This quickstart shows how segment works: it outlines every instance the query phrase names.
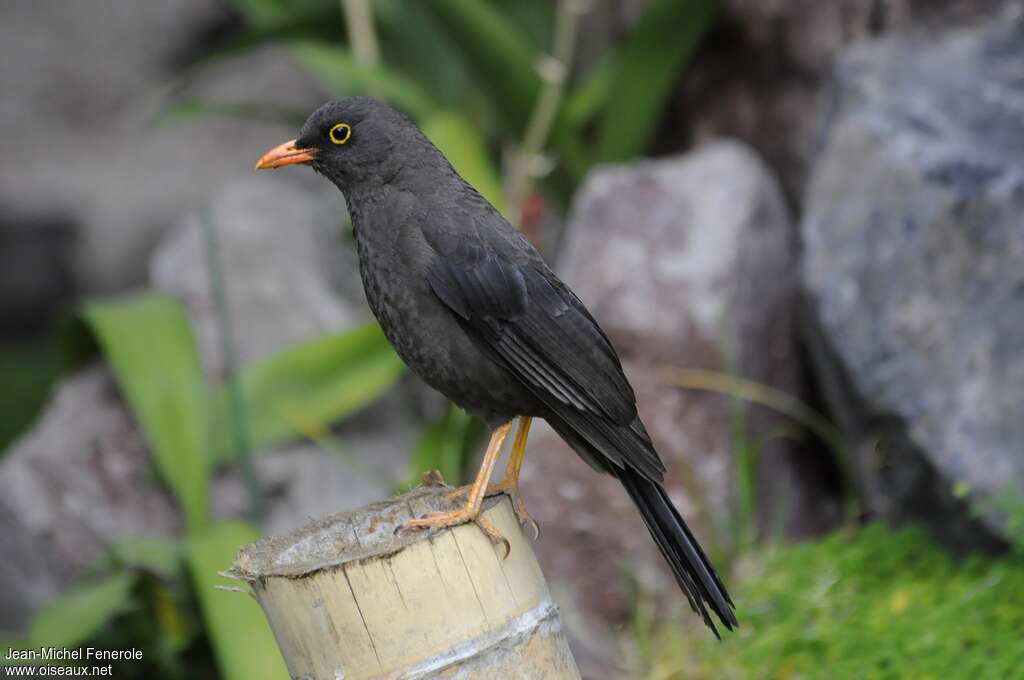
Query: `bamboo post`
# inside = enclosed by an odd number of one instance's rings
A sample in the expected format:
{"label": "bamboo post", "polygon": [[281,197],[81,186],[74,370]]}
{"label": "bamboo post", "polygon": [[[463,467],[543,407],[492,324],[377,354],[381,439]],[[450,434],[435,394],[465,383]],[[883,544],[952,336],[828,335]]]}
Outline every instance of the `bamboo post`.
{"label": "bamboo post", "polygon": [[508,540],[510,551],[506,558],[504,545],[495,545],[472,523],[439,532],[394,532],[408,518],[454,507],[443,495],[451,488],[435,482],[401,496],[357,510],[320,519],[286,536],[265,539],[240,549],[230,575],[245,580],[266,614],[292,678],[306,680],[352,680],[368,678],[550,678],[580,678],[561,627],[560,618],[536,560],[506,495],[485,500],[484,514]]}

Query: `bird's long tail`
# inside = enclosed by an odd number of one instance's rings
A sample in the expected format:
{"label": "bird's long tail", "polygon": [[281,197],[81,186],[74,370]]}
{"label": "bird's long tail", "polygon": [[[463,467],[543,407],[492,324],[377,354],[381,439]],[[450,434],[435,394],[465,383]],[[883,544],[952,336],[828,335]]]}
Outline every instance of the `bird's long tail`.
{"label": "bird's long tail", "polygon": [[661,484],[649,480],[627,467],[614,472],[638,508],[649,531],[671,568],[677,582],[685,594],[693,610],[701,616],[708,627],[718,636],[718,631],[708,612],[709,607],[729,631],[738,625],[733,609],[733,602],[696,539],[668,497],[667,492]]}
{"label": "bird's long tail", "polygon": [[573,449],[592,466],[617,477],[639,510],[650,533],[693,609],[717,637],[719,633],[709,612],[713,612],[727,629],[731,630],[738,625],[732,600],[698,542],[669,498],[662,484],[654,479],[649,471],[644,471],[637,463],[644,460],[649,469],[652,459],[660,469],[660,461],[642,424],[638,419],[629,427],[620,427],[565,412],[548,416],[547,421]]}

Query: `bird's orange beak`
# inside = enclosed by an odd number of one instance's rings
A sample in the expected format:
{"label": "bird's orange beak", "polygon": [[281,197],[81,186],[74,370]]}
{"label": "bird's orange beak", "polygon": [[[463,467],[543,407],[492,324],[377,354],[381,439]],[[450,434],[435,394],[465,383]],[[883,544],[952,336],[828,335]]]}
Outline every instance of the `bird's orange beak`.
{"label": "bird's orange beak", "polygon": [[317,150],[313,148],[298,148],[294,139],[272,148],[260,158],[255,167],[257,169],[272,169],[297,164],[305,164],[313,161]]}

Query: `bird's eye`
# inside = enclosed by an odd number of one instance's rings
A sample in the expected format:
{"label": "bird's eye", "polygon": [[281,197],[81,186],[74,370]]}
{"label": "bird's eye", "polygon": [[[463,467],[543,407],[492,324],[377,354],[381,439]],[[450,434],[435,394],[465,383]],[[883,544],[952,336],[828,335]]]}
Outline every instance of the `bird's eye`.
{"label": "bird's eye", "polygon": [[329,132],[329,137],[332,143],[339,145],[345,144],[351,138],[352,129],[350,125],[346,123],[338,123],[331,128]]}

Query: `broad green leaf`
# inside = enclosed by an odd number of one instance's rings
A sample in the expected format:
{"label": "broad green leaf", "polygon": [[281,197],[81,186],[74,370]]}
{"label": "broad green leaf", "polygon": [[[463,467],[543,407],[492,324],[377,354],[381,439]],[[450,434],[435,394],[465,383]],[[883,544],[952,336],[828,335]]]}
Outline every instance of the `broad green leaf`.
{"label": "broad green leaf", "polygon": [[227,680],[285,680],[289,677],[269,625],[255,600],[243,593],[218,590],[216,586],[225,584],[218,573],[231,566],[234,556],[241,545],[259,539],[259,533],[249,525],[239,522],[223,522],[211,525],[187,539],[187,560],[202,614],[212,645],[221,676]]}
{"label": "broad green leaf", "polygon": [[525,130],[540,88],[540,80],[534,65],[537,56],[529,43],[496,8],[484,0],[434,0],[423,4],[449,39],[453,47],[461,52],[464,64],[474,74],[478,87],[486,92],[496,112],[508,127],[512,136],[517,136]]}
{"label": "broad green leaf", "polygon": [[300,62],[304,65],[331,90],[341,95],[371,95],[384,99],[414,118],[421,119],[437,108],[430,95],[403,75],[382,66],[369,66],[357,63],[346,47],[329,43],[306,41],[297,41],[290,44],[292,52]]}
{"label": "broad green leaf", "polygon": [[457,113],[449,112],[440,112],[427,117],[420,123],[424,133],[444,154],[456,170],[500,212],[504,212],[504,198],[500,180],[488,154],[484,141],[466,119]]}
{"label": "broad green leaf", "polygon": [[121,389],[151,448],[158,471],[174,493],[183,510],[190,530],[206,522],[208,506],[209,464],[205,451],[207,427],[204,412],[206,394],[198,352],[186,315],[177,301],[165,295],[147,293],[113,301],[88,304],[84,310],[83,317],[95,335],[103,352],[113,369]]}
{"label": "broad green leaf", "polygon": [[179,567],[182,556],[182,546],[178,540],[153,536],[137,536],[124,539],[111,546],[111,555],[116,562],[126,566],[145,569],[163,576],[172,576],[178,572]]}
{"label": "broad green leaf", "polygon": [[642,154],[653,136],[664,106],[678,77],[712,23],[717,9],[716,0],[652,0],[623,46],[613,87],[600,127],[598,141],[598,156],[603,163],[626,160]]}
{"label": "broad green leaf", "polygon": [[81,583],[51,602],[36,615],[29,628],[29,642],[36,647],[49,646],[75,648],[88,640],[101,631],[115,616],[124,611],[130,606],[135,577],[131,573],[120,572],[101,580]]}
{"label": "broad green leaf", "polygon": [[418,484],[424,473],[431,470],[438,470],[449,484],[457,485],[462,482],[466,465],[486,431],[484,424],[454,405],[450,405],[443,415],[428,426],[418,441],[410,472],[410,485]]}
{"label": "broad green leaf", "polygon": [[[352,331],[318,338],[284,351],[246,369],[240,374],[239,385],[244,401],[250,440],[254,448],[261,448],[325,429],[332,423],[364,407],[389,389],[404,372],[404,365],[394,352],[376,323],[371,323]],[[213,439],[216,462],[223,462],[231,457],[233,449],[226,391],[221,389],[214,395]]]}

